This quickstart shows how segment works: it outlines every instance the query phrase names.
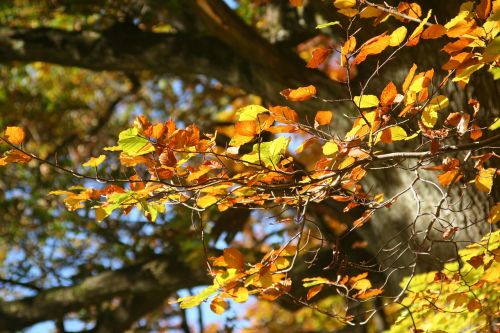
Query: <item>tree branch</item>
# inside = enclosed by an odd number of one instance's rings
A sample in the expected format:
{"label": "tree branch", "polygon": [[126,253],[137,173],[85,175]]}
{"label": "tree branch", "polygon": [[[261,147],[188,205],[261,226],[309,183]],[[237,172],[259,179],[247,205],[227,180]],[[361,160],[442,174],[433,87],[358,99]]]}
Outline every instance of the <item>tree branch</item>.
{"label": "tree branch", "polygon": [[[151,312],[151,305],[157,306],[164,298],[180,289],[194,286],[205,283],[206,275],[202,273],[198,274],[191,271],[174,258],[164,257],[159,257],[147,262],[113,271],[108,271],[84,280],[79,284],[69,287],[49,289],[41,292],[35,296],[7,302],[0,302],[0,329],[12,331],[28,327],[38,322],[57,319],[70,312],[74,311],[109,300],[115,297],[124,297],[133,294],[136,299],[130,305],[135,308],[129,311],[135,311],[140,298],[144,308]],[[159,295],[157,302],[143,302],[144,295]],[[129,321],[123,320],[124,324],[131,325]],[[116,319],[119,315],[115,314],[111,317]]]}

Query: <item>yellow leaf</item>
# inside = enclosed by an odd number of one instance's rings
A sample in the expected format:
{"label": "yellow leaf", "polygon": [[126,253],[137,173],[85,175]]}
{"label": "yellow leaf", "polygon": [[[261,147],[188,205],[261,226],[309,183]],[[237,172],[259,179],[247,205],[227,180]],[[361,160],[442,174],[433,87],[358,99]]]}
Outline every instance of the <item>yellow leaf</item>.
{"label": "yellow leaf", "polygon": [[197,205],[201,208],[206,208],[218,202],[218,198],[211,195],[205,195],[197,200]]}
{"label": "yellow leaf", "polygon": [[429,128],[433,128],[435,125],[438,119],[438,113],[432,109],[426,107],[422,113],[422,115],[421,120],[424,125]]}
{"label": "yellow leaf", "polygon": [[338,147],[336,143],[329,141],[327,142],[326,142],[322,149],[324,155],[331,155],[337,152],[338,151]]}
{"label": "yellow leaf", "polygon": [[372,286],[371,282],[367,279],[362,279],[360,280],[355,282],[355,283],[353,286],[354,289],[361,290],[366,290]]}
{"label": "yellow leaf", "polygon": [[211,302],[210,307],[211,311],[219,315],[223,313],[224,313],[227,308],[228,304],[227,303],[223,298],[219,297],[215,297]]}
{"label": "yellow leaf", "polygon": [[104,155],[100,155],[100,156],[96,158],[94,157],[90,158],[88,161],[83,164],[82,165],[82,166],[89,167],[96,167],[100,165],[106,158],[106,156]]}
{"label": "yellow leaf", "polygon": [[335,0],[334,2],[334,6],[338,9],[344,9],[354,7],[356,4],[356,0]]}
{"label": "yellow leaf", "polygon": [[103,208],[99,207],[97,209],[96,207],[95,214],[96,220],[100,222],[101,221],[108,215],[106,211]]}
{"label": "yellow leaf", "polygon": [[439,111],[445,108],[449,105],[449,100],[446,96],[442,95],[440,95],[431,99],[427,106],[425,107],[427,108],[434,111]]}
{"label": "yellow leaf", "polygon": [[247,301],[249,296],[248,289],[244,287],[239,287],[234,291],[230,293],[231,296],[235,302],[242,303]]}
{"label": "yellow leaf", "polygon": [[406,36],[407,32],[407,28],[403,26],[400,27],[393,31],[390,37],[389,45],[394,47],[400,45],[404,40]]}
{"label": "yellow leaf", "polygon": [[491,191],[493,184],[493,180],[496,172],[496,168],[486,168],[488,169],[483,169],[479,171],[478,175],[476,176],[475,183],[476,187],[482,192],[488,193]]}
{"label": "yellow leaf", "polygon": [[491,208],[489,216],[488,221],[490,224],[494,224],[500,221],[500,202],[498,202]]}
{"label": "yellow leaf", "polygon": [[354,103],[360,108],[368,108],[375,107],[379,105],[379,100],[377,96],[373,95],[364,95],[362,96],[355,96],[353,99]]}
{"label": "yellow leaf", "polygon": [[378,133],[375,142],[375,144],[382,140],[383,141],[389,143],[395,141],[405,140],[408,136],[405,130],[399,126],[393,126],[383,131]]}
{"label": "yellow leaf", "polygon": [[500,126],[500,117],[497,117],[493,123],[488,127],[488,131],[489,130],[493,131],[499,128]]}
{"label": "yellow leaf", "polygon": [[24,131],[22,128],[18,127],[7,127],[5,131],[5,137],[8,141],[14,145],[19,145],[24,141],[25,135]]}
{"label": "yellow leaf", "polygon": [[423,32],[425,24],[426,24],[430,17],[432,12],[430,9],[427,15],[420,23],[410,36],[407,44],[409,46],[413,46],[417,44],[420,38],[420,34]]}

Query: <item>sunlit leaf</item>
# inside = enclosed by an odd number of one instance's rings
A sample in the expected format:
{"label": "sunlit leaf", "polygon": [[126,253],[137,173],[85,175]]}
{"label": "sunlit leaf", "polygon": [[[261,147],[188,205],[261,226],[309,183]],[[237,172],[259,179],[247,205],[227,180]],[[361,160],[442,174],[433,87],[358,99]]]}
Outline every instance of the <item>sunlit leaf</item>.
{"label": "sunlit leaf", "polygon": [[228,306],[227,302],[222,298],[220,297],[216,297],[211,301],[210,305],[210,308],[212,312],[219,315],[225,312]]}
{"label": "sunlit leaf", "polygon": [[500,128],[500,117],[496,117],[494,120],[494,122],[488,127],[488,131],[489,130],[493,131],[499,128]]}
{"label": "sunlit leaf", "polygon": [[394,83],[392,81],[387,84],[387,85],[382,92],[380,98],[380,104],[383,106],[387,106],[392,105],[397,95],[397,89]]}
{"label": "sunlit leaf", "polygon": [[254,145],[251,153],[243,155],[241,158],[242,161],[257,164],[262,164],[267,167],[273,167],[277,166],[282,157],[285,154],[290,138],[280,137],[270,142],[266,142],[260,143]]}
{"label": "sunlit leaf", "polygon": [[333,113],[330,111],[318,111],[316,114],[315,118],[315,122],[314,127],[317,128],[320,126],[324,125],[328,125],[331,121],[333,116]]}
{"label": "sunlit leaf", "polygon": [[373,55],[378,54],[384,51],[389,45],[391,37],[384,33],[380,35],[375,37],[364,43],[361,47],[360,51],[353,61],[351,65],[357,65],[364,61],[369,55]]}
{"label": "sunlit leaf", "polygon": [[139,135],[138,129],[134,127],[135,128],[130,128],[123,131],[119,134],[118,146],[128,155],[133,156],[143,155],[154,151],[154,147],[149,141],[149,140]]}
{"label": "sunlit leaf", "polygon": [[308,62],[306,65],[307,68],[316,68],[320,66],[329,56],[332,52],[332,49],[328,48],[319,47],[319,48],[314,49],[312,53],[312,57]]}
{"label": "sunlit leaf", "polygon": [[280,94],[286,98],[288,100],[297,102],[298,101],[305,101],[311,98],[316,95],[316,88],[311,85],[303,87],[300,87],[296,89],[287,89],[280,92]]}
{"label": "sunlit leaf", "polygon": [[413,46],[417,44],[418,44],[420,36],[424,29],[425,25],[431,16],[432,12],[430,9],[427,15],[424,19],[423,18],[417,27],[412,33],[408,39],[408,43],[405,45],[409,46]]}
{"label": "sunlit leaf", "polygon": [[340,22],[338,21],[331,21],[333,22],[323,23],[325,24],[320,24],[316,26],[316,29],[321,29],[332,26],[339,25],[340,25]]}
{"label": "sunlit leaf", "polygon": [[184,309],[189,308],[191,308],[200,305],[200,304],[218,291],[218,289],[216,286],[212,285],[204,289],[199,293],[196,295],[192,296],[188,296],[180,298],[179,297],[177,301],[180,303],[180,308]]}
{"label": "sunlit leaf", "polygon": [[336,153],[338,150],[338,146],[336,143],[329,141],[323,145],[322,150],[323,154],[327,156]]}
{"label": "sunlit leaf", "polygon": [[197,200],[197,205],[201,208],[206,208],[218,202],[220,200],[216,197],[208,194],[202,197]]}
{"label": "sunlit leaf", "polygon": [[400,45],[405,39],[407,32],[407,28],[403,26],[402,26],[398,28],[391,33],[390,38],[389,45],[394,47]]}
{"label": "sunlit leaf", "polygon": [[491,209],[489,215],[488,221],[490,224],[494,224],[500,221],[500,202],[497,202]]}
{"label": "sunlit leaf", "polygon": [[242,254],[238,249],[234,248],[225,248],[223,252],[223,256],[226,263],[230,268],[234,268],[238,270],[243,270],[244,266],[244,258]]}
{"label": "sunlit leaf", "polygon": [[356,106],[360,108],[368,108],[375,107],[379,105],[379,100],[377,96],[373,95],[364,95],[360,96],[356,96],[352,98]]}
{"label": "sunlit leaf", "polygon": [[475,179],[475,184],[478,189],[482,192],[489,193],[491,190],[493,186],[493,180],[495,176],[497,168],[488,168],[486,169],[481,169]]}
{"label": "sunlit leaf", "polygon": [[16,145],[21,145],[23,142],[25,137],[25,133],[23,129],[19,127],[14,127],[16,126],[10,127],[10,126],[6,128],[4,136],[11,144]]}
{"label": "sunlit leaf", "polygon": [[334,0],[334,6],[338,9],[344,9],[354,7],[356,4],[356,0]]}
{"label": "sunlit leaf", "polygon": [[82,166],[89,167],[96,167],[103,163],[106,158],[106,156],[105,155],[101,155],[98,157],[92,157],[86,162],[82,164]]}
{"label": "sunlit leaf", "polygon": [[321,291],[323,287],[323,285],[317,285],[315,286],[314,286],[308,290],[306,298],[309,300],[311,299]]}
{"label": "sunlit leaf", "polygon": [[392,143],[390,142],[396,141],[405,140],[408,136],[405,130],[399,126],[390,126],[392,127],[386,129],[381,132],[378,133],[376,138],[375,140],[375,144],[379,142],[380,141],[387,143]]}

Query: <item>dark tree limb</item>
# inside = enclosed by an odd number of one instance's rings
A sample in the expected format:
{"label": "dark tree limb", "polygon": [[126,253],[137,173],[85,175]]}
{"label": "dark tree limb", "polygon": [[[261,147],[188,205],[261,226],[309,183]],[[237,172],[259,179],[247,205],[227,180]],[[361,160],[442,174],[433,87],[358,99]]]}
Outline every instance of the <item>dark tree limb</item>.
{"label": "dark tree limb", "polygon": [[133,298],[128,298],[129,305],[116,312],[109,313],[104,317],[99,317],[95,332],[105,332],[99,327],[109,327],[108,323],[113,322],[127,328],[136,320],[146,313],[151,311],[162,303],[167,296],[174,293],[178,290],[206,283],[206,275],[201,271],[197,274],[185,267],[176,258],[159,257],[144,263],[113,271],[108,271],[85,279],[80,284],[69,287],[51,289],[40,292],[35,296],[7,302],[0,302],[0,331],[13,331],[28,327],[38,322],[57,319],[70,312],[98,304],[116,297],[126,298],[133,294]]}

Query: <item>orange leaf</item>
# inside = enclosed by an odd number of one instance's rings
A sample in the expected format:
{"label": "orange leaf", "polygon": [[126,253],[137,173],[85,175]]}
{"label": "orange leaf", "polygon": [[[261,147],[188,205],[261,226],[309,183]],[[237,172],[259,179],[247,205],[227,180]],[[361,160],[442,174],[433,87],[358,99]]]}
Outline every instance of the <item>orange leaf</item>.
{"label": "orange leaf", "polygon": [[486,20],[490,14],[492,7],[492,5],[491,0],[481,0],[481,2],[476,6],[475,11],[479,19],[480,18],[482,20]]}
{"label": "orange leaf", "polygon": [[360,51],[352,63],[352,65],[356,65],[364,61],[369,55],[373,55],[378,54],[382,52],[389,46],[390,40],[390,36],[388,36],[384,33],[371,39],[364,43],[360,50]]}
{"label": "orange leaf", "polygon": [[408,39],[407,46],[413,46],[418,44],[420,37],[425,25],[431,16],[432,10],[429,10],[428,14],[427,14],[426,18],[424,18],[413,32]]}
{"label": "orange leaf", "polygon": [[458,168],[453,170],[447,171],[441,174],[437,177],[440,184],[444,187],[445,187],[451,184],[454,179],[455,179],[454,183],[455,182],[457,181],[463,176],[461,175],[456,176],[459,172]]}
{"label": "orange leaf", "polygon": [[406,77],[403,83],[402,88],[404,93],[406,93],[413,79],[417,66],[416,64],[413,64]]}
{"label": "orange leaf", "polygon": [[382,92],[380,98],[380,104],[383,106],[388,106],[392,105],[393,102],[397,95],[397,89],[394,83],[392,81],[387,84],[387,85]]}
{"label": "orange leaf", "polygon": [[318,128],[320,126],[329,124],[331,121],[333,116],[332,112],[328,111],[318,111],[315,117],[315,121],[314,128]]}
{"label": "orange leaf", "polygon": [[16,150],[11,150],[5,153],[6,156],[2,159],[5,163],[15,163],[24,164],[29,162],[32,158],[31,156],[26,154],[23,152]]}
{"label": "orange leaf", "polygon": [[481,128],[477,124],[473,124],[471,127],[471,133],[470,135],[471,139],[475,141],[476,140],[480,138],[483,134]]}
{"label": "orange leaf", "polygon": [[307,296],[307,300],[309,300],[319,293],[322,290],[323,286],[322,284],[311,287],[308,291]]}
{"label": "orange leaf", "polygon": [[280,92],[280,94],[286,98],[287,100],[294,101],[305,101],[316,95],[316,88],[312,85],[311,85],[304,87],[300,87],[296,89],[286,89]]}
{"label": "orange leaf", "polygon": [[370,289],[363,292],[357,294],[356,297],[356,298],[361,299],[366,299],[379,295],[383,293],[383,289],[382,289],[376,288],[378,289]]}
{"label": "orange leaf", "polygon": [[241,136],[245,136],[252,137],[257,134],[257,125],[256,121],[252,120],[249,120],[245,121],[240,121],[236,122],[235,127],[235,132]]}
{"label": "orange leaf", "polygon": [[297,113],[292,109],[286,106],[271,106],[269,109],[270,113],[275,117],[276,121],[287,124],[295,123],[299,120]]}
{"label": "orange leaf", "polygon": [[301,7],[303,4],[303,0],[289,0],[291,6],[296,7]]}
{"label": "orange leaf", "polygon": [[228,304],[227,303],[223,298],[219,297],[215,297],[212,301],[210,305],[210,307],[211,311],[219,315],[223,313],[224,313],[227,308]]}
{"label": "orange leaf", "polygon": [[24,131],[22,128],[18,127],[7,127],[5,131],[5,137],[8,141],[14,145],[19,145],[24,141],[25,135]]}
{"label": "orange leaf", "polygon": [[308,62],[306,66],[308,68],[316,68],[322,64],[328,57],[331,53],[333,49],[320,47],[315,49],[312,53],[312,57]]}
{"label": "orange leaf", "polygon": [[442,36],[446,33],[447,29],[443,26],[439,24],[433,24],[425,29],[422,33],[421,36],[422,39],[434,39],[438,38]]}
{"label": "orange leaf", "polygon": [[223,257],[229,268],[235,268],[239,270],[243,270],[244,266],[244,258],[240,251],[238,249],[234,248],[225,248],[223,252]]}
{"label": "orange leaf", "polygon": [[345,43],[342,47],[341,50],[341,66],[345,67],[348,63],[348,55],[354,51],[356,46],[356,40],[354,36],[351,36]]}

